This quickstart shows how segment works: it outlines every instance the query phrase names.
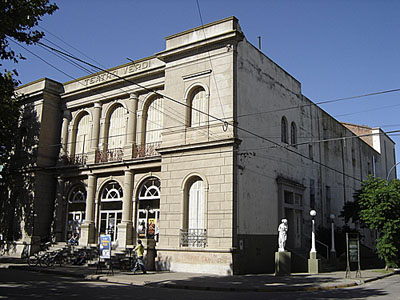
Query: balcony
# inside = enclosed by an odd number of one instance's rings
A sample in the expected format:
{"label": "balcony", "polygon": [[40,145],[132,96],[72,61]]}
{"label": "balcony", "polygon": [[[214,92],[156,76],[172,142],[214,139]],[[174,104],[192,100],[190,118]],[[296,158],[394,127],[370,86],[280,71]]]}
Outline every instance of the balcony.
{"label": "balcony", "polygon": [[206,247],[207,243],[207,230],[205,229],[196,229],[182,230],[181,228],[180,233],[180,246],[183,247],[187,247],[202,248]]}
{"label": "balcony", "polygon": [[142,145],[134,145],[133,154],[133,158],[137,158],[148,157],[158,156],[160,154],[155,150],[158,149],[160,147],[161,143],[162,142],[156,142],[154,143],[149,143]]}
{"label": "balcony", "polygon": [[102,163],[116,161],[122,161],[124,153],[123,149],[121,148],[113,148],[115,149],[101,150],[96,150],[95,164],[96,163]]}
{"label": "balcony", "polygon": [[87,153],[81,153],[83,154],[67,155],[69,154],[64,155],[61,157],[61,161],[66,165],[84,165],[87,163],[87,159],[88,157]]}

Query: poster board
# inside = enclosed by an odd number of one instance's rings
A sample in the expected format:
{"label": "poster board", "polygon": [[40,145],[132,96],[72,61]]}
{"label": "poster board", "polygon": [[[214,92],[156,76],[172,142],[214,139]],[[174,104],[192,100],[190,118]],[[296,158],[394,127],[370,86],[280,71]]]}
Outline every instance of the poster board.
{"label": "poster board", "polygon": [[103,234],[105,235],[100,235],[100,241],[99,246],[100,254],[100,258],[105,259],[110,259],[111,257],[111,235]]}
{"label": "poster board", "polygon": [[355,263],[357,263],[356,277],[361,277],[360,264],[360,251],[359,234],[357,233],[346,233],[346,249],[347,263],[346,274],[346,278],[350,278],[351,265]]}

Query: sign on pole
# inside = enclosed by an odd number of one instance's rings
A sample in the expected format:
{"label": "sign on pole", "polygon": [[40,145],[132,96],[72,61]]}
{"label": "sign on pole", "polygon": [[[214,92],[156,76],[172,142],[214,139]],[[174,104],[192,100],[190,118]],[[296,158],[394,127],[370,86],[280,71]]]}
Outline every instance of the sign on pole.
{"label": "sign on pole", "polygon": [[346,243],[347,263],[346,274],[346,278],[350,277],[350,270],[351,272],[350,265],[352,263],[357,263],[357,266],[356,277],[361,277],[360,264],[360,251],[359,234],[357,233],[346,233]]}

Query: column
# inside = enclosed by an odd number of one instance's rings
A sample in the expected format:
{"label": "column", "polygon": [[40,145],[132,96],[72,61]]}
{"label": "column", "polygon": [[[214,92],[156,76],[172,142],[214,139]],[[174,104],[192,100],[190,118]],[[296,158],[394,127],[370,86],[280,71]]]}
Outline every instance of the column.
{"label": "column", "polygon": [[95,220],[94,220],[96,187],[97,183],[97,179],[96,175],[90,174],[88,176],[88,181],[87,196],[86,203],[85,220],[81,227],[81,236],[79,242],[80,246],[87,246],[96,242],[95,239]]}
{"label": "column", "polygon": [[133,184],[133,170],[125,170],[124,175],[123,203],[122,212],[122,218],[121,222],[118,226],[118,248],[126,248],[127,245],[133,245],[133,233],[132,210],[132,206]]}
{"label": "column", "polygon": [[128,159],[132,158],[132,152],[134,148],[135,145],[136,133],[137,122],[136,113],[138,105],[138,97],[137,93],[132,93],[128,102],[127,101],[128,113],[128,117],[127,132],[126,143],[124,151],[124,156]]}
{"label": "column", "polygon": [[61,148],[60,155],[63,156],[68,155],[67,145],[68,139],[69,125],[72,118],[71,119],[71,114],[69,110],[64,110],[63,115],[62,131],[61,140]]}
{"label": "column", "polygon": [[100,102],[96,102],[95,104],[94,102],[93,115],[93,128],[91,146],[91,151],[89,151],[89,154],[93,154],[92,159],[88,159],[91,161],[94,161],[96,154],[98,150],[100,130],[100,124],[101,108],[101,104]]}
{"label": "column", "polygon": [[138,110],[137,113],[137,127],[136,144],[138,145],[142,145],[145,139],[145,125],[144,123],[145,119],[143,114],[143,110]]}

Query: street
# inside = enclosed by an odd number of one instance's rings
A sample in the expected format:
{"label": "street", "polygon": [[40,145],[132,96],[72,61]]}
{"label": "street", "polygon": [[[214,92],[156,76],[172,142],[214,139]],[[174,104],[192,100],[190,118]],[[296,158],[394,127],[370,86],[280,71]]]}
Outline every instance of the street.
{"label": "street", "polygon": [[290,293],[280,292],[225,292],[186,290],[160,288],[138,287],[129,285],[117,284],[112,284],[100,281],[84,281],[74,278],[12,269],[0,268],[0,299],[55,299],[59,300],[64,299],[144,299],[148,300],[157,299],[205,299],[209,300],[218,299],[274,299],[278,300],[287,299],[376,299],[400,299],[400,275],[395,275],[360,286],[352,288],[313,292],[294,292]]}

